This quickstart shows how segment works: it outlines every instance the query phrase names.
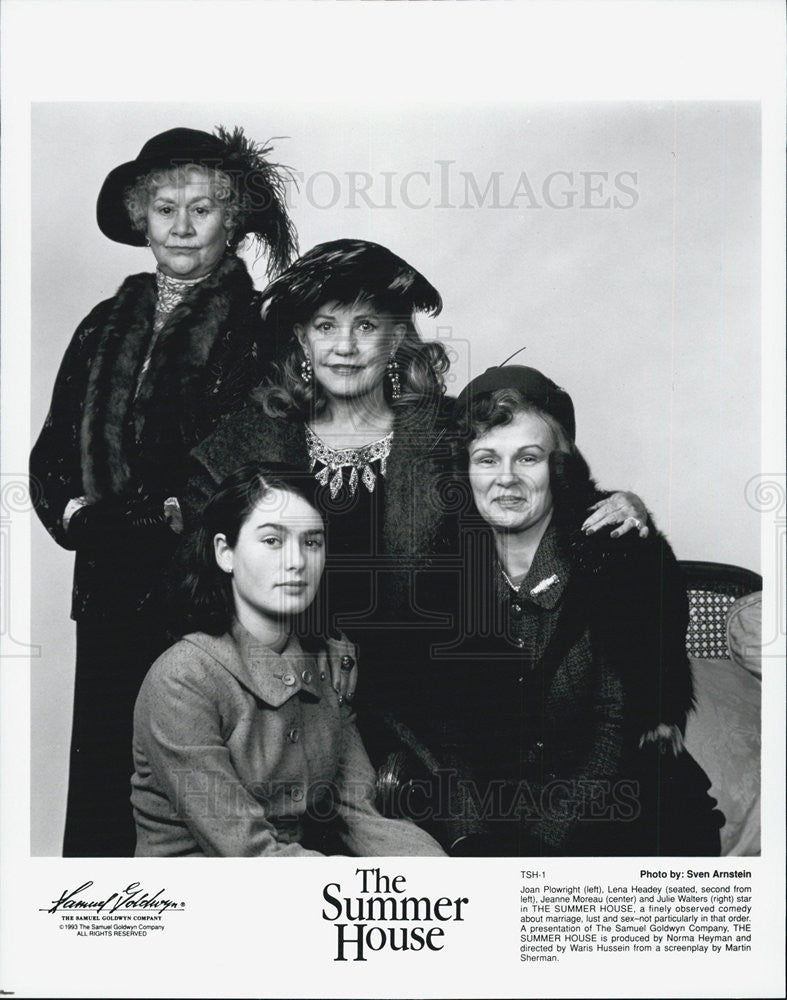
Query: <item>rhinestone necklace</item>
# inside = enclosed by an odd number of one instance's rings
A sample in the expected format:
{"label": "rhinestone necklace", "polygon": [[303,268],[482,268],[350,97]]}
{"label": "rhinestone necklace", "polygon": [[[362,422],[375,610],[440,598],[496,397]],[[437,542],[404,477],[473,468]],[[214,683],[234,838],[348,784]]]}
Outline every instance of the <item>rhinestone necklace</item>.
{"label": "rhinestone necklace", "polygon": [[[385,476],[387,459],[389,455],[393,438],[393,431],[389,432],[386,436],[359,449],[333,449],[322,440],[306,425],[306,439],[310,462],[310,469],[321,486],[329,485],[332,499],[336,497],[344,483],[344,468],[350,468],[347,485],[351,495],[355,494],[359,478],[370,493],[374,491],[377,478],[371,466],[374,461],[380,460],[380,474]],[[323,468],[314,470],[319,462]]]}

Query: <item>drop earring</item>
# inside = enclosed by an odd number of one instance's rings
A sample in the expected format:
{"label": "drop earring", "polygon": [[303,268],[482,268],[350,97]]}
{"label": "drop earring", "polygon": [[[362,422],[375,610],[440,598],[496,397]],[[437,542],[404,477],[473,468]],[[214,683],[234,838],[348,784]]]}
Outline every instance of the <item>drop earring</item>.
{"label": "drop earring", "polygon": [[399,399],[401,395],[401,384],[399,372],[399,367],[394,352],[389,357],[387,364],[387,373],[390,381],[392,397],[394,401]]}
{"label": "drop earring", "polygon": [[301,363],[301,377],[304,383],[308,385],[312,383],[313,371],[309,357],[306,354]]}

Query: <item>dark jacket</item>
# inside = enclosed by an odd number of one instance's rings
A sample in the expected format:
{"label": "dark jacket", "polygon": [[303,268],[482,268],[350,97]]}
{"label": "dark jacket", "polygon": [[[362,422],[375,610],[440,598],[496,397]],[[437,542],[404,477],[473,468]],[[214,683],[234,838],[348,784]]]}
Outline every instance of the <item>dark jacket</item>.
{"label": "dark jacket", "polygon": [[688,607],[680,569],[666,540],[652,525],[648,540],[633,534],[614,540],[602,533],[588,537],[580,530],[589,505],[603,496],[595,490],[582,461],[557,454],[552,459],[553,518],[523,583],[514,592],[498,565],[490,532],[477,515],[464,523],[465,605],[457,617],[464,622],[462,636],[438,650],[426,700],[445,705],[441,718],[425,737],[438,758],[457,761],[465,782],[444,797],[472,818],[487,823],[488,841],[472,853],[529,854],[717,854],[719,814],[713,814],[707,778],[685,751],[679,758],[660,752],[658,743],[639,751],[639,737],[662,722],[683,727],[693,699],[690,667],[685,648]]}
{"label": "dark jacket", "polygon": [[[155,274],[143,273],[128,277],[114,297],[99,304],[78,327],[60,366],[47,419],[30,457],[31,496],[37,512],[53,539],[66,548],[75,547],[61,520],[70,499],[85,496],[121,521],[126,513],[161,511],[164,499],[181,495],[187,452],[213,428],[220,415],[239,406],[268,360],[258,344],[260,330],[259,299],[244,263],[230,255],[175,308],[158,334],[147,373],[139,382],[139,373],[151,341],[156,300]],[[150,602],[151,592],[177,538],[168,528],[150,531],[146,518],[131,518],[140,531],[108,530],[99,537],[88,539],[77,550],[72,608],[72,617],[110,620],[132,615]]]}

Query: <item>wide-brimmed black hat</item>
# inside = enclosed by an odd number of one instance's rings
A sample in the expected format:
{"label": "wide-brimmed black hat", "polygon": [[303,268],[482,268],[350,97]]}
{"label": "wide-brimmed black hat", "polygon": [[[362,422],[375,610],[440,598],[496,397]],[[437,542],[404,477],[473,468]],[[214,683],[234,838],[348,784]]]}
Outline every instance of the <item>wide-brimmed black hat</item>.
{"label": "wide-brimmed black hat", "polygon": [[559,422],[572,442],[575,440],[576,429],[573,403],[569,394],[541,372],[531,367],[518,365],[503,365],[490,368],[472,380],[462,391],[456,401],[455,410],[457,418],[461,420],[467,416],[474,400],[481,395],[500,389],[513,389],[519,391],[526,400],[553,417]]}
{"label": "wide-brimmed black hat", "polygon": [[123,200],[125,190],[140,177],[155,169],[165,169],[192,164],[221,170],[231,178],[241,199],[240,229],[242,234],[254,234],[267,248],[272,268],[278,271],[291,260],[296,247],[295,232],[286,210],[285,197],[289,170],[265,159],[271,149],[248,140],[240,127],[230,132],[219,126],[214,134],[187,128],[174,128],[153,137],[144,144],[137,158],[112,169],[103,183],[97,202],[97,222],[102,232],[113,241],[134,246],[145,246],[146,235],[133,227]]}
{"label": "wide-brimmed black hat", "polygon": [[400,257],[380,244],[358,239],[340,239],[317,245],[297,260],[264,290],[261,307],[263,317],[273,330],[274,335],[283,344],[292,333],[293,324],[307,320],[320,305],[333,301],[349,305],[360,293],[373,299],[380,307],[400,318],[410,318],[416,311],[436,316],[443,306],[440,294],[422,274]]}

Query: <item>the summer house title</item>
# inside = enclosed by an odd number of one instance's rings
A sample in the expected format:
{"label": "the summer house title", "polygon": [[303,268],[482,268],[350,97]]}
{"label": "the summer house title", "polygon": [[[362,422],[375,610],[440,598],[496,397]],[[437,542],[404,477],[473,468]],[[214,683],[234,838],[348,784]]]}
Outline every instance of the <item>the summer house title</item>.
{"label": "the summer house title", "polygon": [[343,896],[341,884],[334,882],[328,883],[323,890],[324,904],[322,918],[334,924],[337,936],[337,952],[334,961],[367,961],[371,953],[387,950],[397,952],[430,950],[439,952],[444,946],[445,924],[464,921],[463,906],[469,903],[468,897],[449,898],[406,895],[406,878],[402,875],[387,876],[378,868],[358,868],[354,874],[359,877],[356,896]]}

